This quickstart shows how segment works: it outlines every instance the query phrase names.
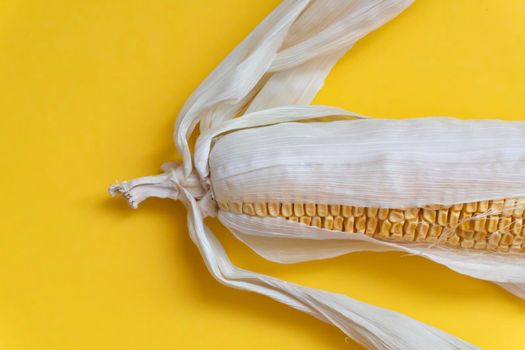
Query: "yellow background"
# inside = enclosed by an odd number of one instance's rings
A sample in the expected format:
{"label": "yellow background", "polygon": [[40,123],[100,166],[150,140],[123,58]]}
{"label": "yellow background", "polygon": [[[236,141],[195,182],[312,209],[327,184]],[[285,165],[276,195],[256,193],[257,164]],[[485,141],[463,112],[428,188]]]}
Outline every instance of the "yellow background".
{"label": "yellow background", "polygon": [[[0,139],[1,159],[0,184],[0,350],[165,349],[361,349],[358,345],[346,342],[340,331],[263,297],[222,287],[210,277],[186,232],[185,210],[181,204],[166,200],[150,200],[137,211],[130,210],[123,200],[108,198],[106,188],[112,181],[157,173],[160,163],[177,157],[171,140],[172,124],[185,99],[232,48],[279,2],[227,0],[215,1],[128,1],[4,0],[0,2]],[[525,2],[516,0],[421,0],[392,22],[363,39],[338,63],[315,102],[339,106],[374,117],[398,117],[445,115],[475,118],[525,119]],[[395,253],[358,253],[330,260],[284,266],[262,260],[215,223],[211,223],[234,260],[240,266],[313,287],[337,291],[374,304],[402,312],[488,349],[523,349],[525,345],[525,303],[493,285],[461,275],[424,260]]]}

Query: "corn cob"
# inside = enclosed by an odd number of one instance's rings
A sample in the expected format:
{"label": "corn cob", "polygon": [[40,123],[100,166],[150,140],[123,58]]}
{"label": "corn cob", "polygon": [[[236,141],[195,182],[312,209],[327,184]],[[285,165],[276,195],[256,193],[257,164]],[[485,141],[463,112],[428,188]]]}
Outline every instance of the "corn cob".
{"label": "corn cob", "polygon": [[427,206],[422,208],[394,209],[367,207],[355,207],[344,205],[338,205],[267,202],[218,202],[219,208],[224,211],[261,217],[278,217],[310,226],[314,226],[330,230],[364,234],[382,240],[403,243],[422,243],[441,244],[453,247],[482,250],[521,253],[525,252],[525,226],[523,226],[525,198],[514,198],[503,200],[481,201],[447,206],[441,205]]}
{"label": "corn cob", "polygon": [[[335,115],[351,117],[356,115],[325,107],[294,107],[293,111],[279,108],[244,116],[207,131],[200,136],[195,147],[195,167],[190,163],[165,167],[165,174],[137,179],[111,188],[112,193],[120,192],[135,206],[144,199],[152,196],[183,200],[190,212],[188,219],[189,229],[211,271],[218,280],[233,287],[259,292],[330,323],[343,315],[344,323],[337,323],[345,333],[353,335],[356,328],[360,329],[359,340],[373,348],[406,348],[432,340],[434,349],[475,349],[464,342],[397,314],[360,304],[348,298],[283,282],[270,277],[238,269],[230,263],[221,246],[202,222],[203,216],[215,216],[240,239],[267,258],[284,263],[324,258],[358,250],[399,250],[426,257],[461,273],[497,283],[517,295],[521,295],[525,278],[524,244],[525,172],[525,123],[511,123],[500,121],[464,121],[448,118],[429,118],[398,120],[367,119],[304,123],[290,122]],[[394,336],[376,334],[369,330],[394,329]]]}
{"label": "corn cob", "polygon": [[[382,349],[384,340],[396,345],[387,349],[408,348],[414,341],[420,349],[420,341],[411,339],[412,335],[437,342],[433,349],[476,349],[467,344],[397,315],[366,306],[351,304],[350,299],[293,285],[231,266],[222,249],[209,235],[200,215],[217,215],[220,221],[242,240],[262,255],[277,261],[300,261],[337,256],[356,243],[358,250],[400,250],[426,257],[465,274],[495,282],[519,296],[524,279],[525,162],[525,123],[511,123],[500,121],[462,121],[449,118],[430,118],[399,120],[369,119],[305,123],[282,122],[267,126],[259,122],[274,113],[287,115],[287,110],[273,109],[255,117],[245,116],[201,135],[195,147],[195,168],[187,175],[181,165],[165,169],[165,174],[136,180],[114,187],[112,192],[122,192],[133,205],[150,196],[182,199],[190,210],[189,227],[214,276],[225,284],[262,293],[329,322],[345,313],[341,329],[352,335],[354,327],[363,327],[368,347]],[[337,111],[312,107],[296,110],[297,118],[286,117],[288,121],[321,116]],[[395,329],[396,336],[377,336],[368,329]],[[327,246],[317,240],[341,240],[341,234],[356,237]],[[312,238],[318,252],[307,250],[300,240]],[[266,240],[285,237],[286,246]],[[410,340],[400,346],[396,343],[399,337]],[[288,249],[293,250],[294,260],[287,260]],[[355,319],[364,320],[364,324],[354,323]]]}
{"label": "corn cob", "polygon": [[[231,263],[220,243],[203,221],[204,217],[217,215],[223,224],[260,254],[276,261],[287,262],[320,259],[360,250],[400,250],[428,258],[461,273],[497,283],[517,295],[525,296],[523,205],[525,194],[525,124],[490,121],[463,122],[439,118],[405,121],[370,120],[350,123],[313,123],[309,126],[287,122],[324,117],[357,115],[333,108],[298,106],[310,103],[336,60],[361,37],[391,19],[410,4],[411,0],[341,1],[290,0],[283,3],[213,72],[188,100],[177,119],[175,141],[183,160],[182,165],[164,167],[165,174],[137,179],[112,186],[110,192],[123,194],[134,207],[148,197],[180,199],[188,209],[188,228],[212,275],[223,284],[265,295],[338,327],[345,333],[368,348],[387,349],[472,350],[476,347],[431,327],[393,312],[364,304],[342,295],[304,287],[238,268]],[[199,122],[202,132],[191,154],[188,139]]]}
{"label": "corn cob", "polygon": [[[281,218],[297,224],[297,230],[316,227],[332,231],[366,235],[376,240],[405,245],[417,245],[513,255],[525,253],[525,230],[523,222],[525,217],[525,164],[521,161],[525,132],[525,124],[496,121],[465,122],[448,118],[424,118],[408,120],[359,120],[324,123],[289,123],[232,132],[217,136],[210,155],[210,182],[219,208],[224,212],[261,219]],[[492,136],[495,129],[502,133],[506,142]]]}

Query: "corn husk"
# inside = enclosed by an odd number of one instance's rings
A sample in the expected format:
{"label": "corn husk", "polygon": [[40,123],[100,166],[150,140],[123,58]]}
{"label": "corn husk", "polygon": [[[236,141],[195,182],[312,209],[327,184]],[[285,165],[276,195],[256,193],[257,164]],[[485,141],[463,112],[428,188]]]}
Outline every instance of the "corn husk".
{"label": "corn husk", "polygon": [[[174,137],[183,162],[165,164],[163,174],[138,179],[111,186],[110,192],[123,194],[134,208],[147,197],[169,198],[182,201],[188,209],[188,229],[210,272],[218,281],[228,286],[262,294],[334,325],[356,341],[372,349],[476,349],[473,345],[430,326],[394,312],[363,303],[342,295],[296,285],[234,266],[213,233],[202,220],[207,216],[215,216],[241,240],[268,260],[287,263],[326,258],[357,251],[402,251],[427,258],[460,273],[496,283],[517,296],[525,296],[525,259],[520,255],[452,249],[428,244],[403,244],[378,240],[368,236],[327,230],[277,218],[250,216],[218,209],[217,201],[299,201],[303,203],[332,203],[385,208],[417,207],[438,204],[443,205],[493,199],[525,196],[525,124],[499,121],[462,121],[450,118],[428,118],[408,120],[388,120],[370,119],[335,107],[308,106],[336,61],[360,38],[393,18],[410,5],[411,1],[374,0],[370,1],[329,0],[325,1],[284,1],[220,64],[189,98],[177,120]],[[188,138],[199,123],[201,133],[192,156],[189,150]]]}

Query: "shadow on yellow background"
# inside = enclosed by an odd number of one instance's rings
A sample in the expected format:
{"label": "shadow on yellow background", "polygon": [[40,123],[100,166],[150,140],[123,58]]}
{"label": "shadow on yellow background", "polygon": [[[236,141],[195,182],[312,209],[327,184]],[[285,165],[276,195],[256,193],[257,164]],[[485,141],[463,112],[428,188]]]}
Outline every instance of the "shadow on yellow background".
{"label": "shadow on yellow background", "polygon": [[[0,239],[0,349],[18,350],[105,349],[361,349],[358,345],[346,341],[338,330],[263,297],[223,287],[212,279],[187,234],[183,205],[170,201],[150,200],[133,212],[122,200],[110,199],[105,189],[112,181],[154,173],[162,162],[177,158],[171,139],[172,125],[183,102],[212,69],[279,2],[275,1],[249,2],[234,0],[187,2],[148,1],[5,1],[0,4],[0,140],[2,152],[2,188]],[[461,1],[421,0],[392,22],[359,42],[337,65],[314,103],[334,105],[375,117],[408,117],[432,115],[525,120],[523,91],[525,79],[525,2],[506,0]],[[462,276],[428,261],[395,253],[359,253],[324,261],[287,265],[269,263],[238,242],[214,220],[209,221],[237,265],[301,284],[344,293],[360,300],[405,313],[487,349],[524,349],[525,304],[494,285]]]}

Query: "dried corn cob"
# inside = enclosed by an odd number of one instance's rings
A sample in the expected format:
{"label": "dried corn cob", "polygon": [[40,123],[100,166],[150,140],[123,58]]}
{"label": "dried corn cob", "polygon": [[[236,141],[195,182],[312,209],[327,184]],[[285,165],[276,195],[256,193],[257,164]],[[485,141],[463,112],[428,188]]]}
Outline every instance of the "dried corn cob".
{"label": "dried corn cob", "polygon": [[[268,243],[260,240],[270,237],[294,239],[298,242],[294,249],[300,260],[337,255],[345,250],[329,248],[313,253],[303,250],[300,239],[345,239],[368,243],[367,247],[403,250],[435,260],[463,273],[500,283],[507,283],[508,290],[519,289],[525,278],[524,230],[525,184],[525,123],[511,123],[499,121],[462,121],[449,118],[430,118],[398,120],[359,119],[328,122],[299,123],[286,121],[318,118],[329,114],[352,115],[340,110],[312,107],[295,108],[292,114],[285,109],[276,109],[245,116],[201,135],[196,144],[195,170],[187,177],[180,165],[157,177],[141,179],[115,187],[113,191],[123,192],[134,205],[149,195],[179,199],[181,192],[186,193],[188,206],[205,213],[215,215],[241,239],[264,256],[277,261],[285,261],[283,247],[275,247],[278,257],[267,254]],[[272,114],[280,116],[269,120],[276,125],[262,126]],[[506,143],[493,136],[495,131],[505,136]],[[340,311],[332,306],[323,305],[322,310]],[[363,144],[368,145],[360,152],[353,152]],[[294,293],[283,287],[287,296]]]}
{"label": "dried corn cob", "polygon": [[[335,108],[298,105],[310,103],[333,65],[358,39],[394,17],[411,4],[411,0],[368,0],[342,1],[291,0],[284,2],[241,43],[189,98],[176,123],[175,142],[184,162],[164,166],[165,174],[137,179],[112,186],[109,192],[123,194],[134,207],[149,196],[182,200],[188,209],[188,228],[212,275],[223,284],[265,295],[334,325],[366,347],[377,349],[473,349],[477,347],[403,315],[362,303],[341,295],[304,287],[238,268],[231,263],[220,243],[202,220],[207,216],[215,216],[238,237],[264,257],[283,263],[325,258],[359,250],[400,250],[430,259],[461,273],[498,283],[511,292],[525,298],[525,268],[523,210],[525,195],[525,123],[507,123],[499,121],[462,121],[446,118],[430,118],[401,121],[362,119],[358,115]],[[192,155],[189,149],[188,138],[200,122],[201,132]],[[319,122],[325,116],[343,121]]]}
{"label": "dried corn cob", "polygon": [[329,230],[363,234],[382,240],[404,243],[422,243],[441,244],[453,247],[504,252],[525,253],[525,226],[523,226],[525,198],[474,202],[447,206],[441,205],[429,206],[422,208],[394,209],[367,207],[355,207],[344,205],[338,205],[267,202],[222,202],[218,203],[219,209],[239,214],[262,217],[278,217],[303,224]]}
{"label": "dried corn cob", "polygon": [[[196,167],[202,175],[210,174],[210,185],[221,212],[237,215],[248,215],[255,219],[285,219],[298,224],[298,230],[308,226],[328,230],[368,235],[375,239],[399,244],[435,247],[449,247],[490,253],[523,255],[525,235],[523,220],[525,215],[525,166],[520,155],[525,148],[525,124],[496,121],[461,121],[449,118],[423,118],[408,120],[359,120],[316,123],[287,123],[251,129],[214,133],[198,144],[197,151],[215,139],[208,165],[200,162]],[[493,137],[496,131],[505,137],[505,143]]]}

